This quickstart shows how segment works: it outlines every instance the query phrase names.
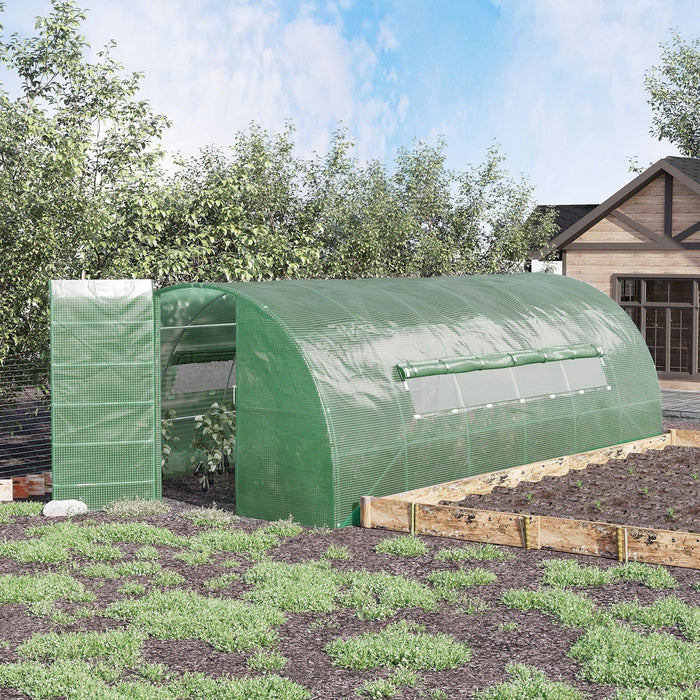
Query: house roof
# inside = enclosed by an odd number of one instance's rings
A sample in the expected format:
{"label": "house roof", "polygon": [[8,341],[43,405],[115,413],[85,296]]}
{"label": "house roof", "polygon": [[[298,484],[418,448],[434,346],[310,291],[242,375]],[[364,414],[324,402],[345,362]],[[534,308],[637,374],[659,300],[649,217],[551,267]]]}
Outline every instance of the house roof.
{"label": "house roof", "polygon": [[[662,173],[667,173],[685,185],[700,196],[700,159],[669,156],[656,162],[621,189],[597,206],[589,205],[578,205],[582,208],[590,207],[589,211],[576,220],[552,239],[549,248],[562,249],[591,227],[603,219],[625,201],[636,194]],[[556,206],[558,210],[574,209],[575,205],[566,205],[562,207]]]}

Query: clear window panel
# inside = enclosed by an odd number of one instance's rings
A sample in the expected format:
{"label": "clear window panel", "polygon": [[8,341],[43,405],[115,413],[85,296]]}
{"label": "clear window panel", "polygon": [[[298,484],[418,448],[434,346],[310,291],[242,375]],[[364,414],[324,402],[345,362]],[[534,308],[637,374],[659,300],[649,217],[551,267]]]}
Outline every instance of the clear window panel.
{"label": "clear window panel", "polygon": [[607,383],[601,358],[582,358],[577,360],[567,361],[560,363],[565,374],[569,390],[574,391],[591,388],[605,386]]}
{"label": "clear window panel", "polygon": [[517,387],[514,380],[512,367],[503,369],[485,370],[454,375],[457,380],[465,406],[473,406],[512,400],[518,397]]}
{"label": "clear window panel", "polygon": [[690,373],[690,365],[692,334],[692,311],[689,309],[683,309],[674,308],[669,309],[670,319],[669,368],[670,372],[677,372]]}
{"label": "clear window panel", "polygon": [[575,363],[576,359],[567,361],[525,365],[513,368],[513,372],[518,389],[518,397],[525,398],[539,395],[554,394],[560,394],[569,390],[563,368],[563,364]]}
{"label": "clear window panel", "polygon": [[620,279],[620,302],[640,302],[641,298],[640,291],[641,281],[637,279]]}
{"label": "clear window panel", "polygon": [[674,280],[650,279],[646,281],[646,302],[665,303],[663,302],[682,303],[692,303],[692,293],[693,285],[691,280]]}
{"label": "clear window panel", "polygon": [[645,331],[645,339],[657,371],[666,371],[666,315],[667,309],[663,308],[647,308],[645,311],[646,326]]}
{"label": "clear window panel", "polygon": [[235,361],[216,361],[201,363],[187,363],[176,366],[176,374],[172,394],[186,394],[220,390],[228,389],[234,386],[236,382],[235,369]]}
{"label": "clear window panel", "polygon": [[410,391],[415,413],[420,414],[432,413],[462,407],[462,402],[455,379],[455,375],[435,375],[437,376],[419,377],[409,380]]}
{"label": "clear window panel", "polygon": [[637,328],[641,328],[641,307],[623,307],[624,310],[632,320],[637,327]]}

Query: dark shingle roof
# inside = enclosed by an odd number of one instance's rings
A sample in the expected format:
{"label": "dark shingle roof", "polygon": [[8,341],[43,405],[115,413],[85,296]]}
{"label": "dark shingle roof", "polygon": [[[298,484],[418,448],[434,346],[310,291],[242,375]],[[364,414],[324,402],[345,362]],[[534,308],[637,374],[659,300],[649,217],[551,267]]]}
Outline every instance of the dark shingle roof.
{"label": "dark shingle roof", "polygon": [[664,159],[685,175],[700,184],[700,159],[694,158],[669,156]]}

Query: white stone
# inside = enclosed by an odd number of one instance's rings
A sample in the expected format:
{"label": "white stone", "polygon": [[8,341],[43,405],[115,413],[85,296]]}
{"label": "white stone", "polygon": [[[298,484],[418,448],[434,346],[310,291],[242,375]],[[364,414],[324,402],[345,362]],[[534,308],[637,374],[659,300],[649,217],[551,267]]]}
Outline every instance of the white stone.
{"label": "white stone", "polygon": [[42,511],[43,515],[47,517],[62,517],[80,515],[88,513],[88,507],[84,502],[72,499],[66,500],[52,500],[45,504]]}

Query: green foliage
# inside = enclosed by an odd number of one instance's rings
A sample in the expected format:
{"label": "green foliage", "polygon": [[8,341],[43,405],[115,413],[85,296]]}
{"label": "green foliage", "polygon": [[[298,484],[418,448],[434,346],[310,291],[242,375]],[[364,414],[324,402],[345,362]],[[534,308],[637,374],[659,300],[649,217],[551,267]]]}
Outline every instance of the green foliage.
{"label": "green foliage", "polygon": [[666,138],[678,148],[683,155],[695,158],[700,157],[700,38],[685,43],[679,33],[673,31],[671,41],[661,45],[661,65],[652,67],[646,74],[644,84],[649,96],[649,102],[653,115],[651,133],[660,140]]}
{"label": "green foliage", "polygon": [[192,523],[199,526],[224,527],[235,523],[241,519],[237,516],[216,506],[216,502],[209,507],[197,507],[184,511],[179,515]]}
{"label": "green foliage", "polygon": [[425,610],[435,610],[438,606],[438,594],[414,579],[382,572],[369,572],[360,570],[346,573],[347,590],[340,596],[340,601],[343,605],[357,610],[357,616],[362,619],[381,619],[393,616],[400,609],[415,607]]}
{"label": "green foliage", "polygon": [[79,30],[85,16],[71,0],[53,0],[51,14],[36,21],[36,35],[27,38],[15,35],[0,40],[0,65],[18,78],[19,88],[15,96],[0,87],[0,149],[3,155],[0,165],[0,250],[4,263],[0,272],[0,354],[44,357],[48,346],[48,280],[58,278],[102,277],[109,274],[111,265],[139,222],[140,201],[154,188],[160,154],[156,145],[169,122],[138,97],[140,74],[123,75],[122,67],[111,57],[112,43],[97,53],[94,64],[87,60],[89,48]]}
{"label": "green foliage", "polygon": [[163,412],[161,423],[161,467],[163,472],[167,471],[169,459],[176,443],[180,438],[174,435],[173,431],[176,415],[176,411],[172,409]]}
{"label": "green foliage", "polygon": [[36,634],[17,648],[17,652],[20,656],[32,659],[91,659],[96,658],[109,659],[110,664],[121,667],[132,667],[138,665],[141,658],[141,649],[146,635],[132,630],[110,630],[105,632],[92,632]]}
{"label": "green foliage", "polygon": [[125,562],[114,565],[104,564],[98,564],[86,567],[81,570],[82,575],[95,578],[110,579],[115,579],[132,576],[140,576],[151,575],[160,572],[161,568],[160,564],[156,562],[146,561],[132,561],[130,562]]}
{"label": "green foliage", "polygon": [[346,560],[350,558],[350,554],[348,548],[345,546],[334,545],[330,545],[321,556],[322,559],[331,559]]}
{"label": "green foliage", "polygon": [[201,584],[206,588],[213,590],[220,590],[229,587],[232,583],[240,578],[240,576],[234,572],[226,573],[214,578],[206,580]]}
{"label": "green foliage", "polygon": [[596,610],[592,601],[584,595],[560,589],[548,590],[542,589],[535,591],[513,589],[506,592],[502,597],[501,602],[508,607],[521,611],[536,610],[548,613],[556,617],[564,626],[581,627],[589,627],[593,625],[611,625],[611,619],[609,615]]}
{"label": "green foliage", "polygon": [[95,598],[94,594],[86,590],[82,583],[66,574],[49,573],[41,574],[14,575],[8,574],[0,576],[0,604],[11,603],[20,603],[29,604],[38,602],[53,603],[58,600],[66,600],[72,602],[92,602]]}
{"label": "green foliage", "polygon": [[286,658],[276,651],[266,651],[262,650],[257,652],[246,661],[247,668],[257,671],[267,671],[280,670],[286,667],[288,662]]}
{"label": "green foliage", "polygon": [[291,515],[286,519],[282,519],[271,522],[267,525],[262,527],[260,530],[261,533],[270,534],[282,538],[290,538],[298,536],[303,531],[303,527],[292,520]]}
{"label": "green foliage", "polygon": [[271,646],[278,637],[273,627],[284,622],[285,616],[275,608],[248,604],[241,601],[202,597],[192,591],[178,590],[168,591],[153,590],[142,598],[121,600],[110,605],[105,612],[106,617],[129,621],[136,629],[159,639],[201,639],[220,651],[248,651]]}
{"label": "green foliage", "polygon": [[[390,167],[377,161],[361,164],[351,156],[354,144],[341,129],[336,132],[326,153],[306,160],[296,156],[292,125],[273,135],[256,125],[236,135],[229,149],[208,147],[192,158],[178,160],[168,174],[160,166],[159,140],[170,122],[139,97],[141,74],[127,74],[112,56],[111,42],[91,61],[89,48],[79,31],[86,15],[70,0],[53,0],[50,15],[38,19],[33,36],[0,37],[0,64],[19,80],[16,96],[0,88],[0,207],[0,251],[4,263],[0,275],[0,356],[46,357],[48,333],[47,280],[65,278],[152,277],[158,286],[180,282],[253,280],[320,277],[421,276],[519,271],[530,250],[541,248],[553,233],[553,212],[535,212],[531,185],[523,178],[511,178],[497,145],[490,146],[482,163],[458,173],[446,168],[445,142],[432,146],[418,142],[398,151]],[[165,466],[172,448],[167,414],[163,425]]]}
{"label": "green foliage", "polygon": [[521,664],[512,664],[505,667],[512,680],[501,683],[491,688],[477,692],[474,700],[584,700],[585,696],[576,689],[565,683],[550,681],[542,671],[534,667]]}
{"label": "green foliage", "polygon": [[166,587],[172,587],[180,585],[186,582],[186,578],[177,572],[166,570],[161,570],[154,575],[151,582],[155,585]]}
{"label": "green foliage", "polygon": [[395,556],[404,556],[408,557],[421,556],[428,552],[428,548],[424,541],[413,535],[408,535],[382,539],[374,548],[374,552],[387,554]]}
{"label": "green foliage", "polygon": [[370,632],[347,639],[337,638],[325,646],[324,650],[332,659],[335,666],[356,670],[362,670],[385,667],[392,668],[399,667],[416,670],[427,669],[442,670],[461,667],[471,659],[471,651],[466,644],[455,641],[451,636],[416,631],[405,620],[390,625],[380,632]]}
{"label": "green foliage", "polygon": [[466,598],[461,606],[456,606],[455,612],[466,615],[468,615],[484,613],[490,610],[490,604],[486,601],[480,598]]}
{"label": "green foliage", "polygon": [[146,589],[144,585],[135,581],[126,581],[118,590],[118,592],[123,595],[143,595]]}
{"label": "green foliage", "polygon": [[161,501],[144,500],[137,497],[135,498],[124,498],[113,501],[104,506],[104,511],[109,515],[124,518],[138,518],[168,514],[172,508]]}
{"label": "green foliage", "polygon": [[487,585],[497,580],[497,575],[478,567],[472,570],[440,571],[429,574],[427,579],[441,595],[450,590],[469,588],[476,586]]}
{"label": "green foliage", "polygon": [[193,438],[189,448],[192,453],[191,460],[193,465],[200,462],[194,472],[198,475],[204,491],[208,490],[209,486],[210,475],[217,473],[222,474],[228,470],[233,459],[233,452],[235,445],[235,410],[233,404],[225,401],[213,403],[204,415],[195,416]]}
{"label": "green foliage", "polygon": [[666,633],[652,633],[644,635],[624,627],[595,627],[587,631],[571,648],[569,655],[581,664],[581,678],[597,683],[610,683],[626,687],[669,688],[675,686],[693,684],[700,680],[700,645],[682,641]]}
{"label": "green foliage", "polygon": [[262,557],[270,550],[280,545],[280,540],[276,535],[262,528],[251,533],[247,533],[241,530],[215,528],[200,533],[189,539],[188,546],[192,549],[207,552],[214,550],[244,554],[254,559]]}
{"label": "green foliage", "polygon": [[677,588],[677,583],[666,567],[657,567],[637,562],[630,562],[605,569],[595,566],[580,566],[575,560],[565,559],[554,559],[544,562],[545,573],[542,580],[546,584],[559,587],[572,586],[597,586],[614,583],[620,581],[637,581],[649,588],[659,590]]}
{"label": "green foliage", "polygon": [[688,605],[673,595],[658,600],[647,606],[640,605],[637,599],[630,603],[618,603],[611,606],[610,613],[615,617],[648,627],[670,627],[677,626],[683,635],[692,642],[700,642],[700,607]]}
{"label": "green foliage", "polygon": [[159,558],[159,553],[157,549],[149,545],[138,548],[134,553],[134,558],[141,560],[150,560]]}
{"label": "green foliage", "polygon": [[402,686],[415,687],[422,682],[422,677],[414,671],[409,668],[398,667],[386,678],[368,681],[355,691],[355,695],[363,697],[376,698],[391,698],[396,697]]}
{"label": "green foliage", "polygon": [[36,516],[40,515],[44,504],[40,503],[19,501],[0,504],[0,524],[6,524],[14,521],[15,517],[22,516]]}
{"label": "green foliage", "polygon": [[658,691],[646,688],[631,688],[627,689],[619,689],[611,698],[611,700],[700,700],[700,688],[667,688],[661,691]]}
{"label": "green foliage", "polygon": [[484,544],[469,544],[459,548],[441,549],[436,553],[435,558],[440,561],[444,561],[457,562],[467,560],[482,560],[505,561],[515,558],[515,556],[502,548],[490,543]]}

